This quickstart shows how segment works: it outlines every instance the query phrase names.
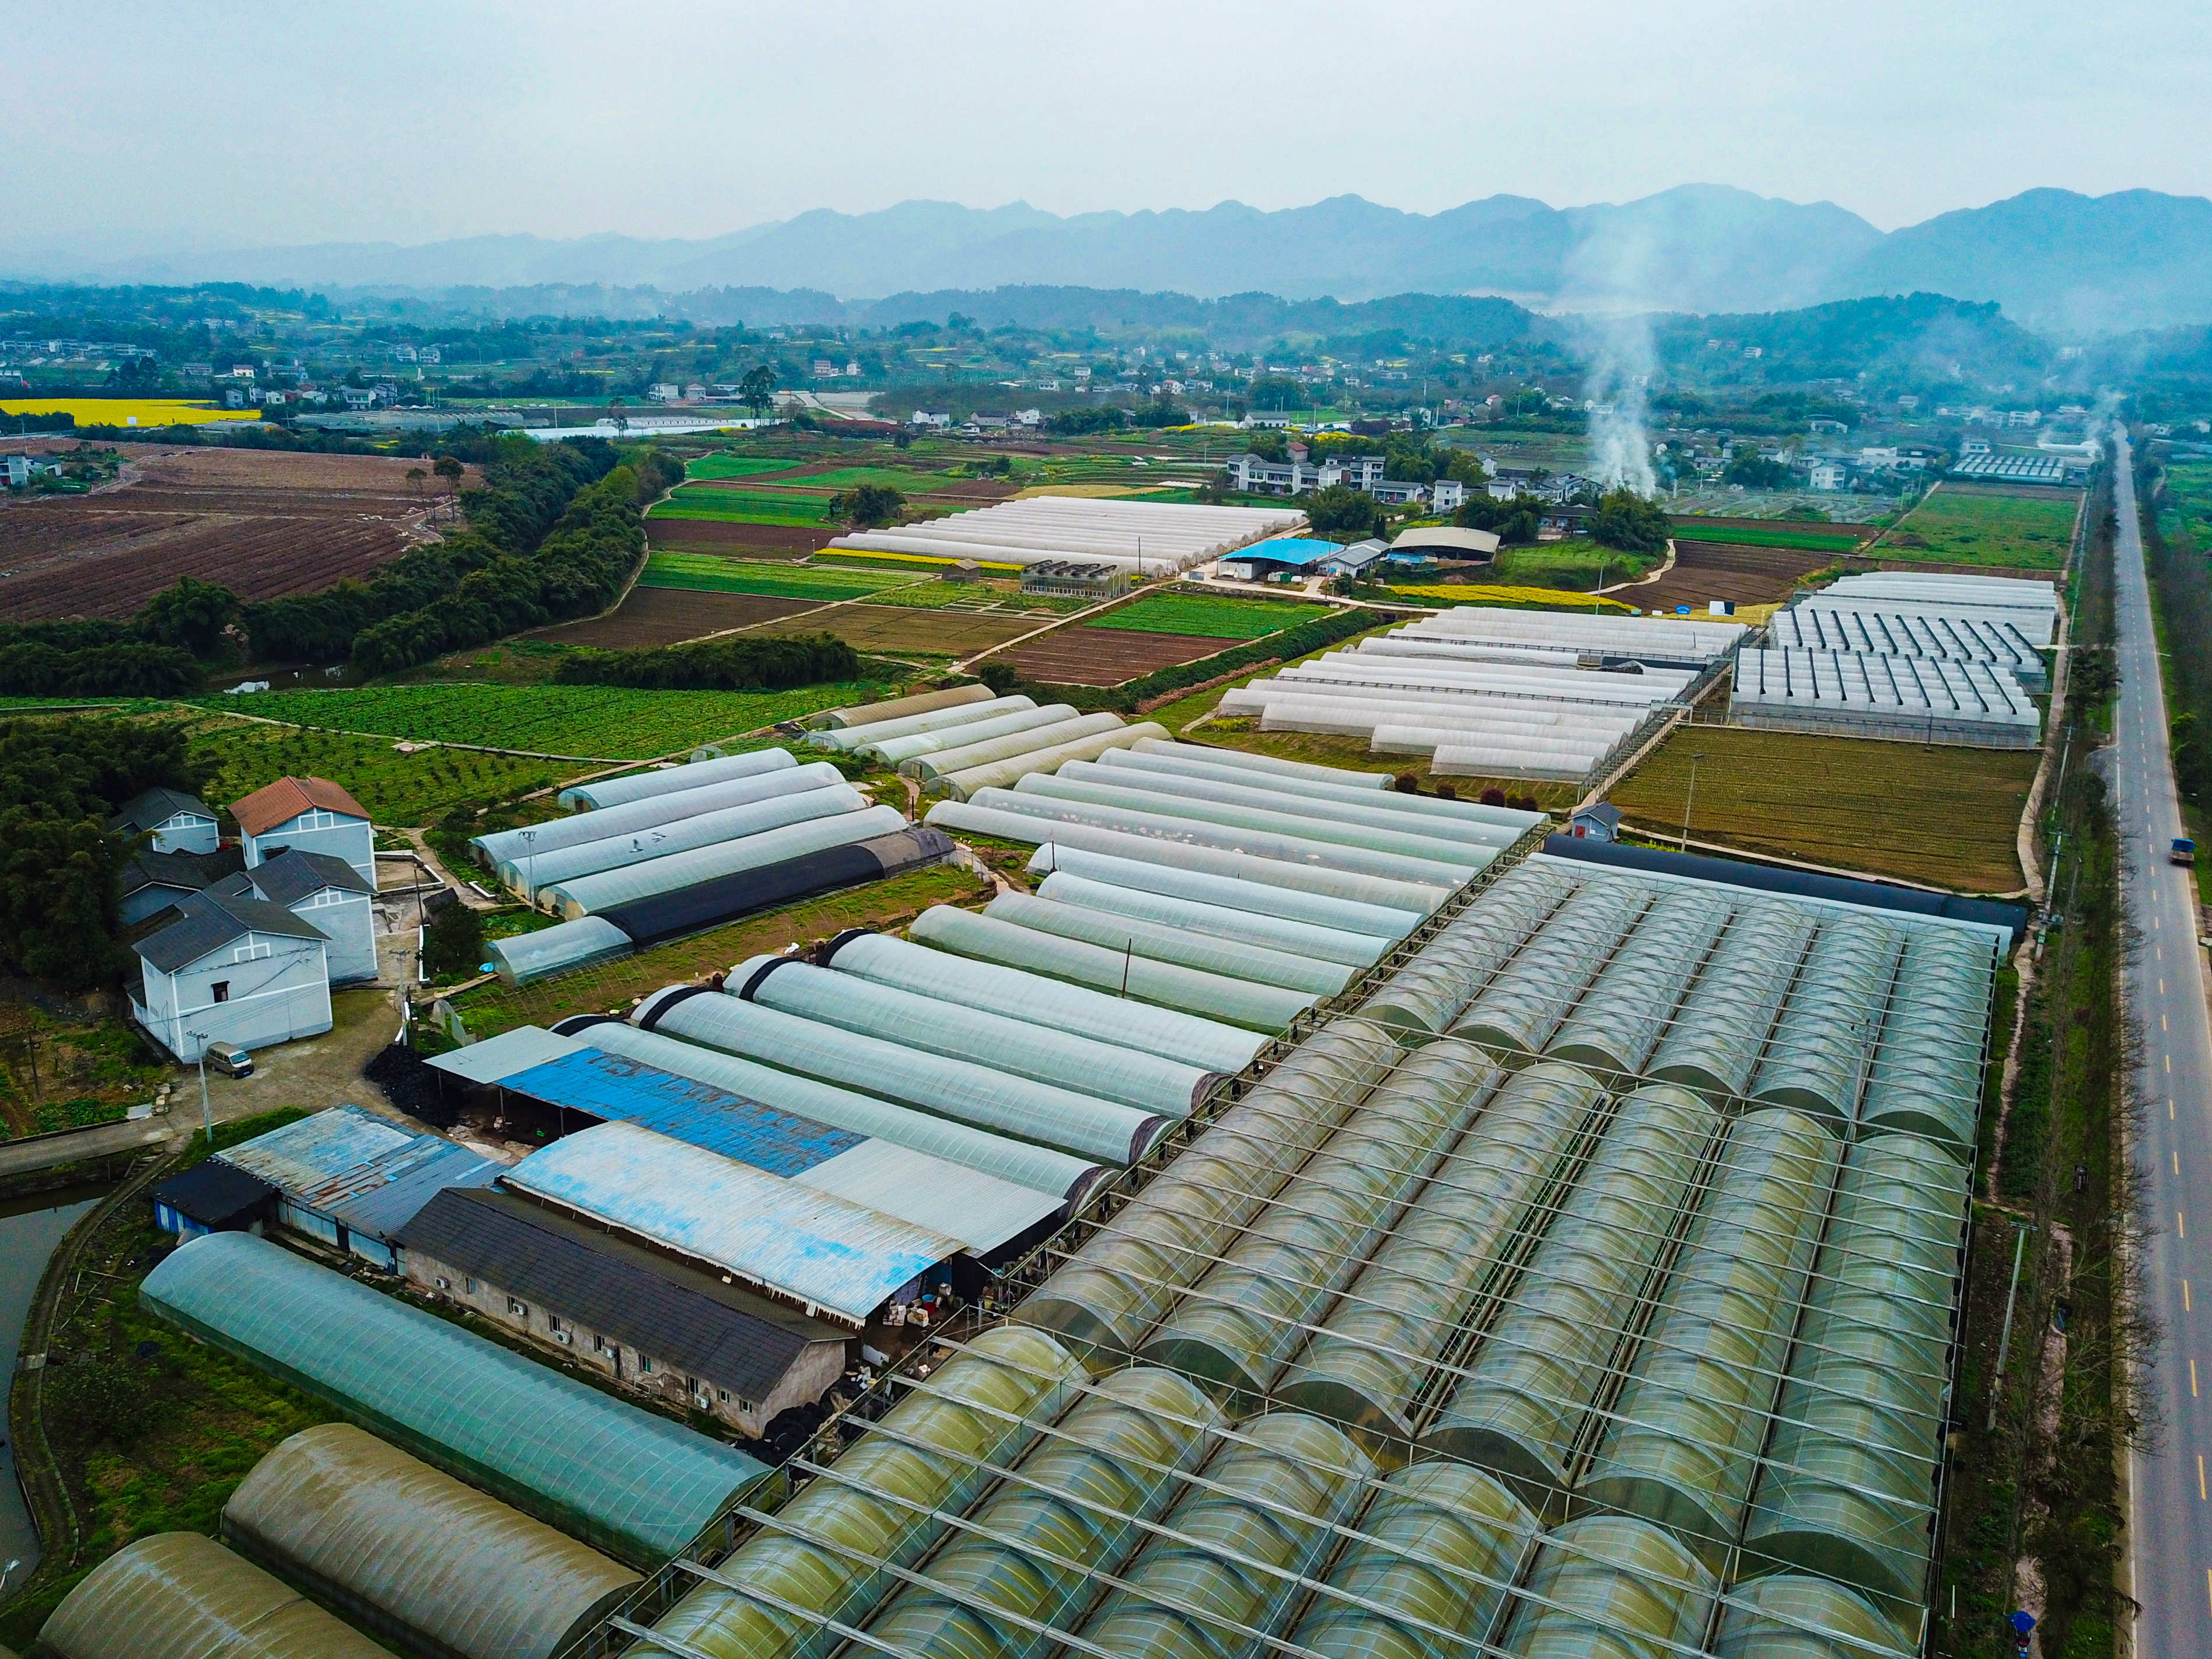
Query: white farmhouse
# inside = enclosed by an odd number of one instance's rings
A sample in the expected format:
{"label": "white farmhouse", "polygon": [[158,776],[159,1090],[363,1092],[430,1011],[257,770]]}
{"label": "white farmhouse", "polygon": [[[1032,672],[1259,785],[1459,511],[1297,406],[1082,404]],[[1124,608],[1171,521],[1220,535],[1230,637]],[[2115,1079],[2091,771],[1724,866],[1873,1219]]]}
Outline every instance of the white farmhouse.
{"label": "white farmhouse", "polygon": [[177,904],[178,920],[137,944],[141,980],[130,989],[134,1014],[142,1026],[183,1062],[195,1062],[210,1041],[228,1041],[248,1050],[329,1030],[332,1024],[325,935],[292,912],[254,896],[222,896],[211,891],[185,896]]}
{"label": "white farmhouse", "polygon": [[133,835],[150,835],[152,852],[165,854],[180,852],[204,854],[215,854],[219,843],[218,821],[215,812],[195,797],[180,791],[157,787],[141,793],[125,803],[120,811],[107,821],[107,829]]}
{"label": "white farmhouse", "polygon": [[368,811],[340,786],[324,778],[285,776],[234,803],[231,810],[242,831],[245,866],[249,872],[289,848],[329,854],[351,865],[373,892],[375,883],[373,830]]}
{"label": "white farmhouse", "polygon": [[351,866],[340,857],[295,849],[287,850],[248,872],[226,878],[211,889],[218,896],[251,896],[282,907],[313,926],[328,939],[327,960],[331,983],[339,985],[375,980],[379,972],[371,888]]}

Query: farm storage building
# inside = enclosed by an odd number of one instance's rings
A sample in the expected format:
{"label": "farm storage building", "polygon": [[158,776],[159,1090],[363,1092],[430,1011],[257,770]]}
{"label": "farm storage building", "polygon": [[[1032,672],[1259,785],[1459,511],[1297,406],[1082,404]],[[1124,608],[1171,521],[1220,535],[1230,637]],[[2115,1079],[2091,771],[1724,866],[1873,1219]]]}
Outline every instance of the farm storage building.
{"label": "farm storage building", "polygon": [[620,1401],[417,1310],[244,1233],[217,1233],[185,1243],[142,1282],[141,1300],[155,1315],[299,1388],[388,1442],[631,1565],[655,1566],[682,1548],[768,1474],[765,1467],[734,1449]]}
{"label": "farm storage building", "polygon": [[258,1234],[266,1223],[274,1218],[281,1194],[273,1185],[246,1171],[212,1158],[162,1182],[153,1192],[155,1224],[160,1230],[185,1240],[213,1231],[244,1231]]}
{"label": "farm storage building", "polygon": [[490,1189],[442,1192],[409,1226],[404,1243],[408,1278],[426,1293],[478,1313],[634,1392],[716,1417],[743,1435],[758,1437],[782,1410],[814,1402],[842,1375],[848,1346],[845,1332],[626,1242],[605,1229],[582,1224],[514,1194]]}
{"label": "farm storage building", "polygon": [[857,1330],[896,1292],[966,1253],[961,1241],[628,1123],[609,1121],[533,1152],[506,1174],[504,1186],[554,1207],[619,1231],[716,1275],[728,1275]]}
{"label": "farm storage building", "polygon": [[289,848],[246,872],[228,876],[209,888],[216,896],[258,897],[284,908],[317,929],[327,940],[325,959],[330,982],[336,985],[371,981],[379,976],[373,880],[363,878],[350,863],[331,854]]}
{"label": "farm storage building", "polygon": [[196,1659],[390,1659],[387,1649],[351,1628],[272,1575],[198,1533],[167,1533],[137,1539],[93,1569],[49,1615],[33,1651],[56,1659],[114,1659],[118,1655],[194,1656]]}
{"label": "farm storage building", "polygon": [[624,1055],[585,1048],[499,1079],[502,1091],[553,1107],[564,1133],[580,1114],[585,1122],[625,1122],[915,1225],[953,1237],[975,1255],[988,1253],[1060,1209],[1052,1197],[922,1152],[813,1121]]}
{"label": "farm storage building", "polygon": [[2013,672],[1983,662],[1773,649],[1742,651],[1736,662],[1731,709],[1733,718],[1749,726],[2005,749],[2033,749],[2041,742],[2041,714]]}
{"label": "farm storage building", "polygon": [[295,1434],[263,1457],[223,1507],[221,1532],[232,1548],[343,1609],[349,1619],[415,1650],[467,1659],[549,1659],[640,1581],[636,1573],[349,1425],[330,1423]]}
{"label": "farm storage building", "polygon": [[[431,1062],[446,1066],[465,1059],[482,1066],[469,1074],[474,1081],[493,1085],[551,1058],[589,1048],[604,1054],[622,1055],[794,1116],[933,1155],[1070,1204],[1103,1173],[1099,1164],[998,1134],[653,1031],[643,1030],[612,1016],[592,1015],[562,1021],[558,1033],[524,1026]],[[539,1042],[568,1046],[540,1049]]]}
{"label": "farm storage building", "polygon": [[489,1185],[502,1166],[435,1134],[416,1134],[358,1107],[346,1105],[328,1109],[215,1154],[215,1160],[250,1174],[278,1189],[277,1223],[390,1273],[399,1271],[394,1239],[402,1227],[438,1191],[446,1187]]}
{"label": "farm storage building", "polygon": [[1170,504],[1106,499],[1039,497],[997,504],[892,530],[865,532],[833,538],[831,546],[1018,566],[1069,561],[1111,565],[1140,576],[1186,569],[1267,536],[1303,525],[1305,515],[1296,510]]}

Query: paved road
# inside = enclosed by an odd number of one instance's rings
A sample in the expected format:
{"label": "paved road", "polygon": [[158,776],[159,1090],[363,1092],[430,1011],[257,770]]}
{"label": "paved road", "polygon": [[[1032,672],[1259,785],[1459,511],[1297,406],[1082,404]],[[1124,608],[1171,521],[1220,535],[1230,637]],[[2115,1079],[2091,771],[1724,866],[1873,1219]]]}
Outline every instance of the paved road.
{"label": "paved road", "polygon": [[2183,832],[2170,763],[2167,727],[2127,443],[2120,442],[2117,473],[2117,611],[2121,685],[2113,779],[2123,848],[2123,896],[2142,949],[2124,972],[2125,994],[2142,1044],[2142,1091],[2148,1105],[2138,1157],[2147,1170],[2148,1233],[2142,1267],[2145,1304],[2163,1331],[2144,1389],[2165,1428],[2154,1456],[2134,1460],[2132,1543],[2136,1597],[2142,1604],[2135,1650],[2141,1659],[2173,1659],[2212,1652],[2212,1502],[2207,1502],[2206,1460],[2212,1449],[2212,1358],[2194,1321],[2193,1296],[2212,1291],[2212,1024],[2208,1021],[2192,873],[2166,861],[2168,842]]}

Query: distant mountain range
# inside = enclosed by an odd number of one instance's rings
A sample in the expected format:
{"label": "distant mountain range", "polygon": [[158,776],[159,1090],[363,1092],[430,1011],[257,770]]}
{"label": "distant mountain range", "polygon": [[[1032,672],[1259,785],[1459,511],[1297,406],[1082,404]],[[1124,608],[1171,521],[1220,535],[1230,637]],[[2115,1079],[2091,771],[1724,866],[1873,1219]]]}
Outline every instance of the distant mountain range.
{"label": "distant mountain range", "polygon": [[1346,196],[1273,212],[1231,202],[1204,210],[1054,216],[1019,204],[986,210],[920,200],[859,216],[820,210],[706,240],[485,236],[422,245],[327,244],[101,263],[73,270],[66,256],[0,256],[0,271],[25,277],[161,283],[226,280],[276,285],[432,289],[641,284],[674,294],[712,288],[818,290],[846,299],[1030,285],[1176,292],[1206,298],[1249,293],[1352,302],[1402,293],[1497,295],[1547,311],[1767,312],[1868,295],[1928,291],[2001,305],[2014,321],[2073,335],[2212,321],[2212,201],[2136,190],[2097,198],[2042,189],[1887,234],[1833,204],[1801,204],[1719,185],[1686,185],[1632,203],[1557,209],[1526,198],[1498,195],[1428,216]]}

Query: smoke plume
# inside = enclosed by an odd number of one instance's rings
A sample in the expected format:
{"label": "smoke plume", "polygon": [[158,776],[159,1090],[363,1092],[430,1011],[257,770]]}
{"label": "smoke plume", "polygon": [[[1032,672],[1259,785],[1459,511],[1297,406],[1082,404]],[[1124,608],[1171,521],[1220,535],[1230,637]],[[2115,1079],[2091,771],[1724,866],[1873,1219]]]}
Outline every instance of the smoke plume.
{"label": "smoke plume", "polygon": [[1649,317],[1638,316],[1589,319],[1594,338],[1584,395],[1593,404],[1588,428],[1590,475],[1609,489],[1625,486],[1647,497],[1656,491],[1647,420],[1649,388],[1656,356]]}

